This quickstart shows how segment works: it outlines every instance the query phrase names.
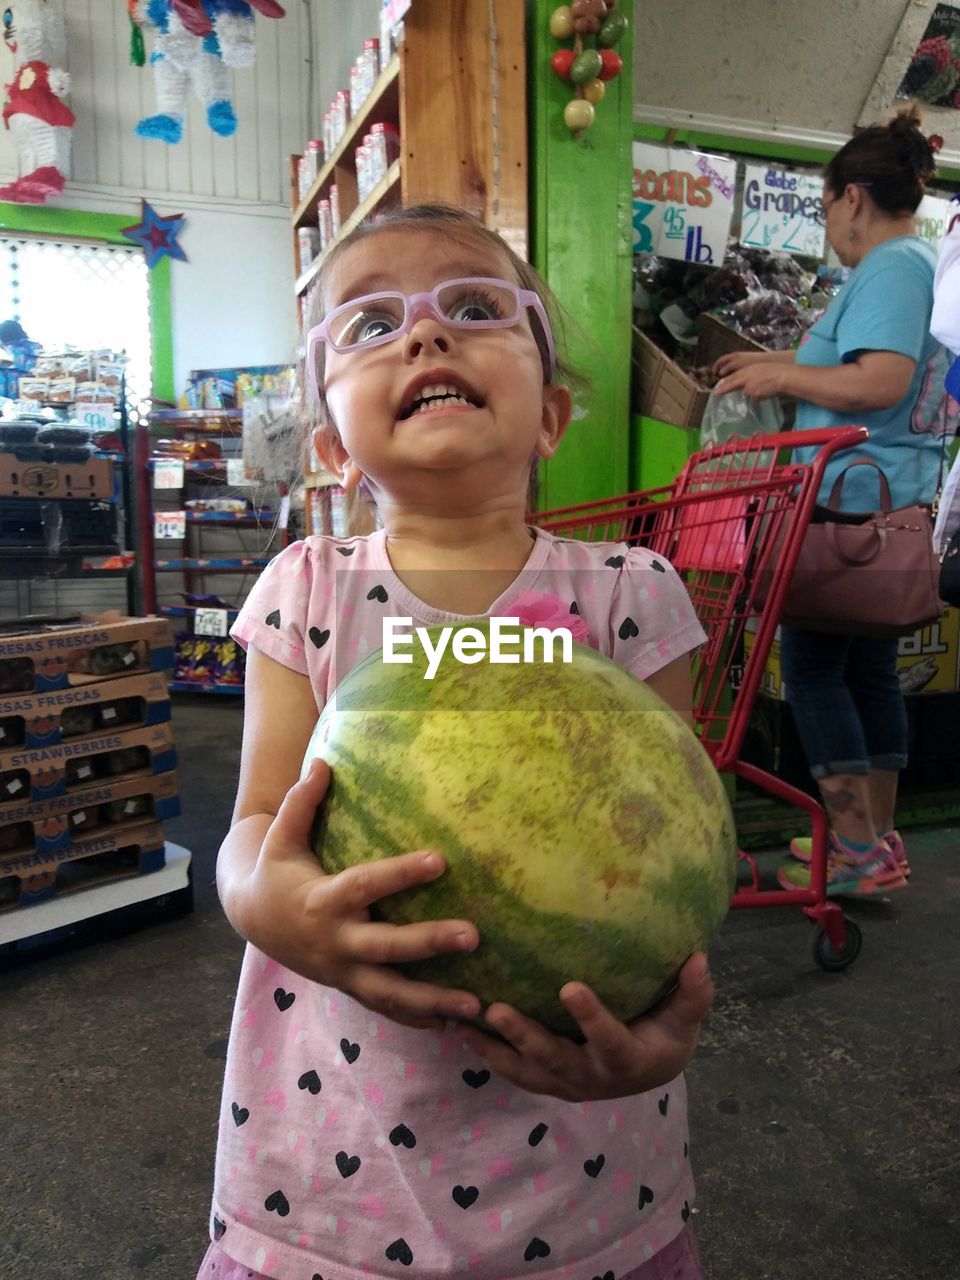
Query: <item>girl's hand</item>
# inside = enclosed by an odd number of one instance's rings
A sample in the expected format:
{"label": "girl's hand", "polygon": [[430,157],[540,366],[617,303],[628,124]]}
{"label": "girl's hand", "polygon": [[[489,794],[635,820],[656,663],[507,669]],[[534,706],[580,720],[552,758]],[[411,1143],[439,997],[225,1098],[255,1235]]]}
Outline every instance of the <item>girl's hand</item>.
{"label": "girl's hand", "polygon": [[762,400],[784,394],[786,365],[777,361],[767,364],[755,364],[747,366],[724,378],[716,384],[713,393],[720,395],[740,389],[749,399]]}
{"label": "girl's hand", "polygon": [[458,1028],[458,1038],[494,1071],[521,1088],[571,1101],[599,1100],[627,1096],[661,1087],[684,1070],[698,1043],[701,1022],[711,1007],[714,991],[704,954],[691,955],[678,975],[678,986],[653,1012],[628,1025],[617,1020],[584,983],[566,983],[560,994],[564,1005],[578,1023],[587,1041],[582,1045],[556,1035],[504,1004],[491,1005],[485,1020],[509,1043],[505,1044],[472,1027]]}
{"label": "girl's hand", "polygon": [[439,877],[446,867],[440,854],[420,851],[368,863],[328,876],[310,848],[311,825],[331,779],[328,765],[316,760],[307,776],[289,790],[263,841],[245,896],[249,903],[244,932],[251,942],[278,962],[309,979],[338,988],[372,1010],[404,1024],[420,1028],[441,1028],[449,1017],[477,1017],[482,1009],[479,1000],[469,993],[413,981],[387,966],[448,952],[474,950],[480,938],[471,922],[450,920],[400,926],[371,922],[369,907],[379,899]]}

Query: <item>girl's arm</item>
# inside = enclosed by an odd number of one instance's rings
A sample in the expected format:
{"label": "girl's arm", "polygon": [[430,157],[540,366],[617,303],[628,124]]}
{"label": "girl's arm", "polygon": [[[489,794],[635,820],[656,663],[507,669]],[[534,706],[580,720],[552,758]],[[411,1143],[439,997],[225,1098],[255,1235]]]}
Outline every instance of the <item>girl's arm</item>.
{"label": "girl's arm", "polygon": [[319,763],[299,782],[301,763],[318,716],[309,679],[252,648],[248,651],[245,682],[245,714],[240,776],[232,827],[220,849],[216,879],[226,914],[238,932],[265,954],[309,979],[337,987],[367,1006],[400,1022],[419,1027],[442,1026],[445,1017],[478,1015],[480,1004],[474,995],[411,981],[387,966],[452,950],[472,950],[479,943],[476,928],[467,921],[438,921],[400,927],[370,922],[369,907],[380,898],[437,878],[445,868],[440,855],[423,851],[373,861],[331,877],[325,874],[310,845],[311,826],[331,778],[327,766]]}
{"label": "girl's arm", "polygon": [[692,684],[690,656],[685,654],[664,666],[647,678],[645,683],[659,695],[685,722],[693,730],[694,724],[692,709]]}
{"label": "girl's arm", "polygon": [[907,393],[917,364],[911,357],[888,351],[863,351],[854,361],[834,366],[816,366],[782,362],[751,364],[722,379],[714,390],[717,395],[741,389],[748,398],[760,400],[776,396],[785,396],[808,402],[835,413],[856,414],[890,408],[899,403]]}

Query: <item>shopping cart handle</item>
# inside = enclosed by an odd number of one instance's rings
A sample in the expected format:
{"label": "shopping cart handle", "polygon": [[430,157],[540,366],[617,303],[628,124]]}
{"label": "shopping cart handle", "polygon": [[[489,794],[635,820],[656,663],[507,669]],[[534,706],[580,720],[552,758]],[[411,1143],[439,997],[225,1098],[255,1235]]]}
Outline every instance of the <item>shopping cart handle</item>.
{"label": "shopping cart handle", "polygon": [[834,446],[831,453],[854,447],[864,442],[870,435],[866,426],[846,425],[841,427],[831,427],[783,432],[770,436],[754,437],[762,440],[765,448],[785,448],[794,449],[808,447],[817,447],[830,444]]}

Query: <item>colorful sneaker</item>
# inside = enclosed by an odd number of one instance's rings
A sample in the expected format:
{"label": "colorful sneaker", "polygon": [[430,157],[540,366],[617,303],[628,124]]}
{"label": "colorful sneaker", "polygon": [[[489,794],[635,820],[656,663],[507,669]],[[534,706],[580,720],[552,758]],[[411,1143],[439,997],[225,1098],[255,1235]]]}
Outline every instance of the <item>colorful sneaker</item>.
{"label": "colorful sneaker", "polygon": [[[907,880],[911,874],[911,869],[905,853],[904,844],[899,832],[894,830],[883,837],[891,852],[891,870],[895,866]],[[789,846],[789,851],[792,857],[805,864],[809,864],[812,853],[812,836],[801,836],[791,839]]]}
{"label": "colorful sneaker", "polygon": [[[862,855],[852,854],[831,831],[829,838],[826,893],[828,897],[843,895],[869,895],[907,887],[906,877],[901,873],[888,844],[882,840],[873,849]],[[810,867],[798,864],[788,864],[778,869],[777,880],[781,887],[787,890],[809,889],[811,885]]]}

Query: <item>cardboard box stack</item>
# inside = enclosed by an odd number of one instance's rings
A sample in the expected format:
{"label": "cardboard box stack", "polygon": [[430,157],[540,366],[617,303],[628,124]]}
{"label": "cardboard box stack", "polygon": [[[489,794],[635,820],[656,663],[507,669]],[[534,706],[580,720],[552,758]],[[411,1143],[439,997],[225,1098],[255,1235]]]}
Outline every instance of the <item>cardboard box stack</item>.
{"label": "cardboard box stack", "polygon": [[0,912],[12,910],[91,886],[160,869],[166,864],[162,822],[180,812],[166,673],[173,664],[172,630],[166,619],[107,616],[66,620],[42,619],[0,623]]}

